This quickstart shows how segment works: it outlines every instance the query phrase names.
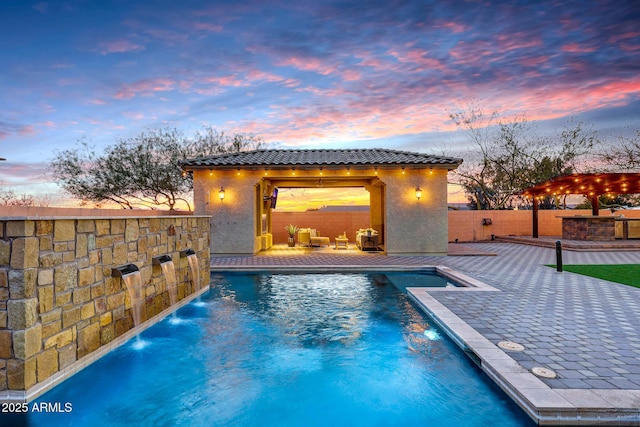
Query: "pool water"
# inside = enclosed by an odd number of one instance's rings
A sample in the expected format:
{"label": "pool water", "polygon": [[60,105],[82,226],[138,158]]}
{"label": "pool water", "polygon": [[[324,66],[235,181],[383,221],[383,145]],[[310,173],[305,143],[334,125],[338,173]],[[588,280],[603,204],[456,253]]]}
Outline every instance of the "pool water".
{"label": "pool water", "polygon": [[73,409],[66,413],[30,413],[30,426],[176,426],[420,426],[509,426],[534,425],[527,416],[483,374],[393,283],[403,287],[402,274],[303,274],[295,275],[241,274],[211,275],[211,290],[203,296],[201,303],[190,303],[179,310],[173,320],[169,317],[141,333],[142,346],[134,340],[117,349],[39,398],[36,402],[71,404]]}

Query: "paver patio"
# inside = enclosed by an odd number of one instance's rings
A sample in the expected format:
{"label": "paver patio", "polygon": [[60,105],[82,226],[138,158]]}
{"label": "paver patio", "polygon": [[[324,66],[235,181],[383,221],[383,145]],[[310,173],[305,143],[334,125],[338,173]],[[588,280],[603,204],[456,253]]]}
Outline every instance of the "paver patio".
{"label": "paver patio", "polygon": [[[435,307],[431,314],[444,313],[441,320],[445,324],[447,318],[459,319],[494,345],[502,341],[513,341],[526,347],[522,352],[504,351],[505,355],[517,362],[517,372],[529,373],[533,367],[542,367],[554,371],[558,376],[552,379],[532,377],[561,400],[566,400],[574,408],[581,408],[576,419],[565,419],[566,423],[577,424],[600,419],[620,425],[640,425],[640,289],[567,272],[559,273],[544,264],[555,264],[555,249],[511,243],[492,242],[460,245],[459,255],[478,253],[493,254],[497,256],[387,256],[379,254],[340,253],[336,254],[327,251],[294,255],[278,255],[276,250],[270,254],[251,257],[232,257],[212,258],[211,270],[299,268],[304,269],[357,266],[382,268],[389,267],[437,265],[448,267],[489,285],[499,292],[444,292],[424,289],[425,303]],[[640,251],[564,252],[564,264],[640,264]],[[546,416],[539,419],[540,423],[558,424],[562,419],[550,420],[548,409],[556,407],[557,403],[543,404]],[[558,411],[558,417],[564,417],[568,412]],[[605,407],[607,411],[595,413]]]}

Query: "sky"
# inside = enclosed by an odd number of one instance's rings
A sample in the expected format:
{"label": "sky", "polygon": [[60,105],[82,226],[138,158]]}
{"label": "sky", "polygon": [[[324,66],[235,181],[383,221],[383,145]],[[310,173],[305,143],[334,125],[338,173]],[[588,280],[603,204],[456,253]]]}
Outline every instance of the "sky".
{"label": "sky", "polygon": [[0,183],[20,193],[59,193],[47,166],[56,151],[72,148],[84,139],[99,149],[152,128],[175,127],[190,135],[208,125],[229,133],[250,133],[282,148],[359,148],[376,147],[433,153],[459,152],[469,139],[451,121],[448,115],[472,100],[503,115],[523,114],[551,129],[559,127],[571,116],[592,124],[606,136],[640,123],[640,0],[608,0],[491,1],[487,0],[353,1],[77,0],[55,1],[0,0],[0,158]]}

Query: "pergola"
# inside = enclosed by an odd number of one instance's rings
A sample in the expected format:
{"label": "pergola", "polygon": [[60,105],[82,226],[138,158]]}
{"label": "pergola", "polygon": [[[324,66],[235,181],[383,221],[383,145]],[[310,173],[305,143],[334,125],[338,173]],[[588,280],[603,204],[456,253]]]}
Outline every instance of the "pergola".
{"label": "pergola", "polygon": [[580,194],[584,195],[590,199],[592,204],[592,213],[595,217],[599,215],[599,204],[598,199],[600,195],[606,194],[610,195],[621,194],[640,194],[640,173],[596,173],[592,174],[575,174],[557,177],[524,190],[522,194],[533,198],[533,229],[532,234],[534,238],[538,238],[538,217],[539,201],[546,196],[555,196],[576,194]]}

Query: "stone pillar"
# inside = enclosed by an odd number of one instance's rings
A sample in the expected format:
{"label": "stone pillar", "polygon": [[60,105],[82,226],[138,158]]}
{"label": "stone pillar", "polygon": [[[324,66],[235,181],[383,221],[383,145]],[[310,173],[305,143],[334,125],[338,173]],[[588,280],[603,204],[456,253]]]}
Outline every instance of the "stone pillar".
{"label": "stone pillar", "polygon": [[[37,281],[37,269],[39,262],[39,243],[35,235],[35,221],[21,220],[4,222],[5,234],[6,239],[3,243],[5,255],[0,255],[0,291],[2,295],[0,308],[5,310],[0,328],[0,340],[3,344],[0,357],[6,360],[1,381],[3,389],[18,390],[26,390],[37,382],[36,374],[37,354],[41,351],[42,337],[42,328],[38,318],[38,302],[36,289]],[[8,246],[11,255],[7,261],[6,250]]]}

